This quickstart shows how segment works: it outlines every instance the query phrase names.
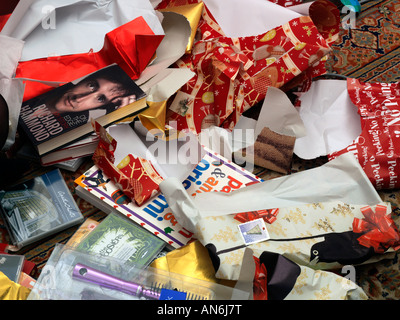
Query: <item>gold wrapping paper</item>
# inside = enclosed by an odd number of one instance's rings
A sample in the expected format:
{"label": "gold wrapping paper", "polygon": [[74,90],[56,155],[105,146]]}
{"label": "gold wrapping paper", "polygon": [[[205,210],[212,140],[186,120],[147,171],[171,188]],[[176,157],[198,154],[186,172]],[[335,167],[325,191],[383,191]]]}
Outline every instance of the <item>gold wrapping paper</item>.
{"label": "gold wrapping paper", "polygon": [[200,19],[203,11],[204,6],[203,2],[199,2],[201,3],[197,3],[186,5],[169,7],[164,9],[160,9],[157,11],[164,12],[174,12],[182,15],[186,17],[190,24],[191,30],[191,35],[186,49],[186,53],[190,53],[192,49],[195,39],[195,37]]}
{"label": "gold wrapping paper", "polygon": [[147,101],[149,108],[143,112],[139,115],[139,119],[143,125],[148,131],[153,130],[157,132],[159,131],[163,133],[165,128],[166,108],[167,101],[155,102]]}
{"label": "gold wrapping paper", "polygon": [[198,279],[232,287],[236,284],[236,281],[225,280],[217,279],[215,276],[215,271],[208,253],[208,251],[200,242],[196,240],[183,247],[174,250],[170,252],[165,256],[157,259],[152,262],[151,267],[187,276]]}
{"label": "gold wrapping paper", "polygon": [[0,300],[26,300],[31,290],[27,288],[10,280],[3,272],[0,272]]}

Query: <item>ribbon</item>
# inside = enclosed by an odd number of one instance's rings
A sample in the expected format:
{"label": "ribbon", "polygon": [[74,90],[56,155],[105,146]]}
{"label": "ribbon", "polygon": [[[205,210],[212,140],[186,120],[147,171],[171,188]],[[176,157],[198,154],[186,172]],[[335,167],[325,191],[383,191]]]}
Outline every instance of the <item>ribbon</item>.
{"label": "ribbon", "polygon": [[270,224],[272,224],[277,218],[276,219],[278,212],[279,214],[279,210],[280,209],[276,208],[275,209],[271,209],[265,210],[267,209],[252,211],[239,213],[234,216],[234,220],[235,219],[242,223],[261,218],[266,222]]}
{"label": "ribbon", "polygon": [[266,300],[268,299],[267,288],[267,270],[264,264],[259,262],[261,261],[257,258],[258,257],[253,256],[255,262],[256,268],[253,283],[253,299],[256,300]]}
{"label": "ribbon", "polygon": [[371,207],[367,206],[360,209],[364,217],[364,219],[354,218],[353,223],[353,232],[358,233],[362,233],[362,235],[357,239],[360,244],[366,247],[373,247],[376,253],[383,253],[390,247],[396,249],[400,248],[400,234],[394,222],[386,213],[388,207],[381,205],[377,205],[374,212]]}

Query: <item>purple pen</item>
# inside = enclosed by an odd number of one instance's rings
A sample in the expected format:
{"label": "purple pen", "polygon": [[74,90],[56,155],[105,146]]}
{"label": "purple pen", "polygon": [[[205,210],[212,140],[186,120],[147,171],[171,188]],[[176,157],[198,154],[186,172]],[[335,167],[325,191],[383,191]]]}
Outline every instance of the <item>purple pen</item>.
{"label": "purple pen", "polygon": [[140,284],[124,280],[113,276],[82,264],[78,264],[73,268],[72,278],[86,282],[92,283],[100,286],[122,292],[139,298],[143,297],[147,299],[156,300],[160,300],[160,294],[157,290],[145,288]]}

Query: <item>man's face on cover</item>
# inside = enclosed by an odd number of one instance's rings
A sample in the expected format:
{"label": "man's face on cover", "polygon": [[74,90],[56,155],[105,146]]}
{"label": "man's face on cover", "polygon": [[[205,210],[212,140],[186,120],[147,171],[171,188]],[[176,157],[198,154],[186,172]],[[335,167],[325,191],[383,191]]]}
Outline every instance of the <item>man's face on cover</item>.
{"label": "man's face on cover", "polygon": [[114,103],[117,105],[122,106],[132,102],[135,100],[135,96],[123,97],[125,91],[122,85],[118,84],[105,79],[99,78],[100,79],[83,80],[68,91],[56,102],[55,109],[59,112],[79,112],[98,108],[110,103]]}

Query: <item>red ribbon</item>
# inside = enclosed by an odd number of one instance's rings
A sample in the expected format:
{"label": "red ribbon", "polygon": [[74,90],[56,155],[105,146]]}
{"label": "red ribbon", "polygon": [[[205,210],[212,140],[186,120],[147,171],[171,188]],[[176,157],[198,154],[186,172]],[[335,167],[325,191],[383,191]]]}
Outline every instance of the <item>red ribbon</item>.
{"label": "red ribbon", "polygon": [[279,212],[279,211],[278,207],[274,209],[267,209],[252,211],[239,213],[234,216],[234,220],[235,219],[242,223],[254,220],[261,218],[266,222],[270,224],[271,224],[277,219],[276,217]]}
{"label": "red ribbon", "polygon": [[395,250],[400,248],[400,234],[396,226],[390,216],[386,212],[388,207],[381,205],[376,205],[375,212],[368,205],[360,209],[364,217],[364,219],[354,218],[353,225],[353,232],[358,233],[363,233],[357,240],[362,245],[366,247],[373,247],[376,253],[384,253],[389,247],[393,247]]}
{"label": "red ribbon", "polygon": [[267,271],[265,266],[262,262],[261,264],[260,261],[257,257],[253,256],[256,266],[256,268],[253,283],[253,299],[256,300],[267,300],[268,295],[267,292]]}

